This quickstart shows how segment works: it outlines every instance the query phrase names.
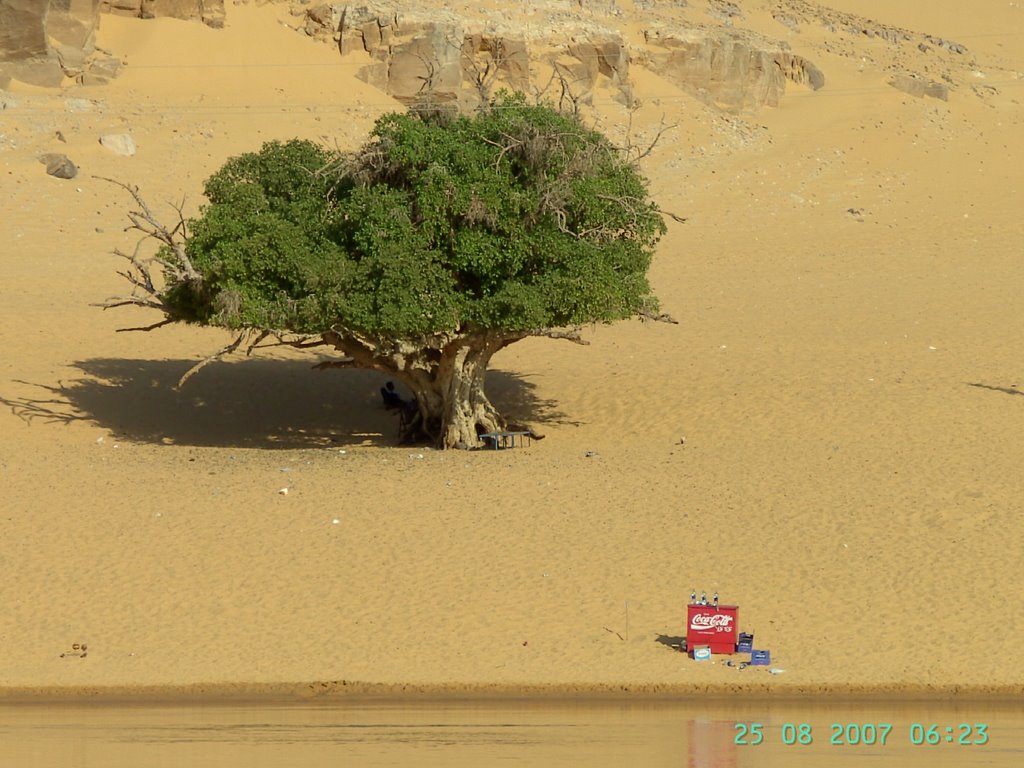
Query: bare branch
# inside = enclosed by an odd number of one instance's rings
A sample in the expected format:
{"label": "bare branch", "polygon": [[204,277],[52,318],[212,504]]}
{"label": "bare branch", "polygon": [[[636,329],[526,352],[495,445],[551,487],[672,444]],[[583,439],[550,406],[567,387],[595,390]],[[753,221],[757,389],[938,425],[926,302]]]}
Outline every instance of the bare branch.
{"label": "bare branch", "polygon": [[[154,259],[139,259],[139,253],[142,244],[147,238],[142,238],[137,243],[131,255],[125,253],[116,247],[112,253],[130,262],[129,274],[118,272],[135,285],[153,295],[157,292],[152,279],[149,265]],[[134,269],[136,274],[131,274],[130,269]]]}
{"label": "bare branch", "polygon": [[262,330],[252,342],[248,345],[245,354],[250,357],[255,348],[265,339],[269,336],[274,335],[272,331],[268,330]]}
{"label": "bare branch", "polygon": [[555,339],[563,339],[581,345],[590,345],[589,341],[582,338],[579,333],[578,329],[559,330],[557,329],[543,329],[531,332],[531,336],[543,337]]}
{"label": "bare branch", "polygon": [[512,150],[523,146],[524,142],[520,139],[514,137],[507,133],[501,135],[508,140],[509,144],[503,144],[483,136],[479,137],[485,142],[501,149],[495,161],[494,166],[496,172],[498,171],[501,161],[508,152]]}
{"label": "bare branch", "polygon": [[129,193],[141,210],[137,211],[129,211],[128,216],[132,223],[129,228],[142,232],[147,238],[151,238],[166,245],[174,255],[173,263],[166,265],[177,273],[174,277],[180,280],[199,281],[201,277],[192,264],[185,250],[185,223],[181,206],[175,206],[180,220],[173,230],[169,230],[159,222],[139,192],[138,188],[110,178],[99,176],[93,177],[108,182],[120,187]]}
{"label": "bare branch", "polygon": [[624,641],[624,639],[622,635],[618,632],[607,627],[601,627],[604,629],[608,632],[616,635],[620,640]]}
{"label": "bare branch", "polygon": [[[164,305],[154,284],[149,266],[152,260],[141,260],[138,255],[141,244],[146,238],[142,238],[136,246],[132,254],[127,254],[119,249],[114,249],[114,254],[128,261],[130,266],[125,270],[118,270],[118,274],[130,283],[133,288],[133,293],[126,297],[112,297],[102,304],[96,305],[105,309],[125,305],[135,305],[158,309],[167,313],[168,308]],[[136,288],[142,291],[147,295],[142,296],[134,292]]]}
{"label": "bare branch", "polygon": [[678,324],[678,321],[676,320],[670,315],[666,313],[662,313],[656,314],[648,310],[644,310],[637,313],[641,320],[648,320],[656,322],[663,322],[673,324]]}
{"label": "bare branch", "polygon": [[659,208],[654,209],[659,213],[667,215],[677,222],[684,223],[688,221],[687,217],[682,217],[670,211],[665,210],[659,207]]}
{"label": "bare branch", "polygon": [[148,326],[124,328],[120,328],[115,332],[134,332],[138,331],[147,332],[172,323],[176,321],[171,318],[166,318]]}
{"label": "bare branch", "polygon": [[287,340],[279,338],[278,344],[273,345],[263,345],[268,346],[284,345],[299,349],[305,349],[323,346],[331,346],[332,344],[321,337],[313,340]]}
{"label": "bare branch", "polygon": [[193,366],[179,379],[176,388],[180,390],[188,380],[206,366],[235,351],[254,331],[248,328],[241,331],[236,339],[231,343],[222,348],[222,349]]}
{"label": "bare branch", "polygon": [[553,69],[552,74],[547,83],[542,88],[535,86],[533,88],[535,105],[540,106],[544,102],[543,98],[553,83],[557,76],[557,71]]}
{"label": "bare branch", "polygon": [[663,114],[659,124],[659,128],[655,136],[646,147],[642,149],[633,143],[631,138],[633,114],[636,108],[630,110],[629,118],[626,130],[626,142],[624,146],[617,148],[621,151],[631,157],[634,163],[650,155],[665,133],[678,127],[678,123],[667,125]]}
{"label": "bare branch", "polygon": [[178,215],[178,221],[171,233],[172,237],[176,236],[180,233],[181,238],[187,242],[188,237],[187,224],[183,211],[185,202],[185,198],[183,196],[181,204],[172,204],[172,206]]}
{"label": "bare branch", "polygon": [[[490,103],[493,86],[505,63],[505,43],[499,38],[495,40],[492,47],[477,50],[474,37],[469,36],[464,39],[461,48],[461,55],[464,70],[469,70],[482,108]],[[489,53],[489,57],[483,65],[477,60],[477,55],[485,50]]]}
{"label": "bare branch", "polygon": [[426,70],[426,75],[417,75],[417,79],[421,80],[422,84],[418,90],[418,93],[426,93],[429,97],[433,97],[434,84],[434,80],[437,75],[437,69],[438,63],[436,59],[429,59],[421,54],[417,54],[417,57],[424,66]]}
{"label": "bare branch", "polygon": [[[559,84],[560,92],[557,100],[558,110],[563,113],[570,113],[577,118],[581,118],[581,108],[587,93],[578,94],[573,91],[573,83],[582,82],[582,78],[574,78],[571,82],[566,73],[566,67],[556,61],[552,61],[552,75],[543,87],[533,86],[535,104],[540,105],[545,102],[545,96],[557,80]],[[571,105],[571,109],[566,109],[566,101]]]}
{"label": "bare branch", "polygon": [[[566,112],[565,104],[567,100],[571,105],[571,114],[577,118],[581,118],[581,107],[585,94],[580,94],[574,93],[570,82],[563,71],[563,66],[556,62],[552,65],[560,83],[560,94],[558,102],[559,111]],[[580,78],[576,78],[576,82],[580,82]]]}
{"label": "bare branch", "polygon": [[158,301],[140,296],[129,296],[127,297],[114,297],[105,302],[91,305],[105,309],[114,308],[122,306],[138,306],[155,309],[164,310],[164,305]]}

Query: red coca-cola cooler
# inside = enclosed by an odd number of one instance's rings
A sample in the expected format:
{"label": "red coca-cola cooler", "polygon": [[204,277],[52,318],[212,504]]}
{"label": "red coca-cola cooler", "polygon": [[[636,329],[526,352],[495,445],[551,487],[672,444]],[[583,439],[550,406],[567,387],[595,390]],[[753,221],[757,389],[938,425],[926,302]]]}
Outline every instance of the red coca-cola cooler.
{"label": "red coca-cola cooler", "polygon": [[711,605],[689,604],[687,614],[687,648],[691,655],[694,646],[705,645],[709,646],[712,654],[734,654],[738,635],[738,605]]}

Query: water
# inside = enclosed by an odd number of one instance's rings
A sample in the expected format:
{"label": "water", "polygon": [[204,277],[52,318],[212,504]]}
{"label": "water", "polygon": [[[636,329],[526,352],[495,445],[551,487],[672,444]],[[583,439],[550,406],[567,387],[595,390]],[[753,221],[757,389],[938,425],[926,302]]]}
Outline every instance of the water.
{"label": "water", "polygon": [[[0,767],[125,768],[129,767],[250,768],[293,765],[305,768],[403,766],[458,768],[462,766],[630,766],[688,768],[792,767],[835,768],[867,765],[882,768],[963,768],[1024,765],[1024,705],[973,703],[757,703],[690,700],[686,702],[549,703],[545,702],[417,703],[343,703],[278,706],[214,706],[0,705]],[[834,735],[843,741],[875,739],[874,745],[831,744]],[[880,744],[885,725],[892,726]]]}

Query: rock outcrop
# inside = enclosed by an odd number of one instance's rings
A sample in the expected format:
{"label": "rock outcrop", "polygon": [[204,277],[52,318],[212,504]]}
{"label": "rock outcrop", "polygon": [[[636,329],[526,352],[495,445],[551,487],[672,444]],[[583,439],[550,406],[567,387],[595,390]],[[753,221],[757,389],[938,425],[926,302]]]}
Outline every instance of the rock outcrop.
{"label": "rock outcrop", "polygon": [[88,85],[102,84],[115,77],[121,65],[120,60],[95,48],[95,35],[103,12],[147,18],[163,16],[199,20],[213,27],[223,27],[225,17],[224,0],[0,0],[0,87],[4,87],[11,79],[46,87],[61,86],[69,78]]}
{"label": "rock outcrop", "polygon": [[[302,29],[311,37],[334,41],[343,55],[359,50],[368,53],[373,61],[359,73],[363,80],[408,104],[428,94],[436,101],[472,104],[498,85],[528,92],[531,86],[542,87],[552,70],[574,102],[587,102],[596,88],[607,88],[614,99],[633,104],[629,70],[632,63],[648,67],[709,103],[728,110],[754,110],[778,104],[788,81],[818,89],[824,85],[824,74],[809,61],[788,51],[783,44],[762,41],[729,25],[676,27],[668,31],[648,31],[646,45],[629,47],[620,33],[578,13],[580,8],[617,17],[623,14],[614,2],[562,8],[557,2],[547,8],[550,18],[517,24],[482,13],[460,16],[441,10],[404,10],[386,0],[355,6],[337,3],[312,6],[295,5],[293,12],[304,17]],[[743,17],[738,5],[722,0],[709,6],[710,14],[730,21]]]}
{"label": "rock outcrop", "polygon": [[47,56],[48,50],[45,20],[48,9],[33,0],[0,0],[0,61],[22,61]]}
{"label": "rock outcrop", "polygon": [[429,96],[434,101],[474,104],[497,86],[529,91],[533,70],[540,68],[560,72],[572,83],[575,97],[582,98],[601,82],[619,92],[628,93],[629,54],[619,33],[577,21],[556,31],[549,29],[528,30],[500,20],[483,18],[465,19],[443,10],[400,10],[390,2],[370,5],[348,6],[341,4],[326,4],[303,9],[305,33],[315,38],[334,40],[343,55],[358,50],[368,53],[373,61],[358,74],[365,81],[407,104]]}
{"label": "rock outcrop", "polygon": [[[711,26],[680,21],[667,28],[657,27],[656,15],[667,6],[686,7],[686,1],[634,4],[658,29],[646,32],[646,44],[629,45],[615,27],[625,11],[616,0],[547,0],[518,17],[477,8],[458,15],[437,4],[411,6],[391,0],[376,0],[363,4],[329,3],[317,4],[293,0],[293,13],[302,19],[300,28],[308,35],[335,44],[342,55],[361,50],[371,59],[359,74],[362,79],[406,104],[425,98],[470,107],[499,87],[527,91],[552,85],[575,104],[589,102],[597,89],[624,103],[634,104],[629,67],[645,66],[706,101],[726,110],[750,111],[778,104],[788,81],[820,89],[825,76],[809,61],[790,52],[784,44],[764,40],[733,26],[744,17],[740,6],[730,0],[710,1],[705,13],[722,23]],[[12,77],[40,85],[59,86],[69,77],[88,84],[104,82],[118,74],[119,60],[96,53],[94,39],[101,11],[144,18],[165,17],[198,20],[215,27],[224,25],[225,0],[0,0],[0,88]]]}
{"label": "rock outcrop", "polygon": [[305,10],[304,31],[312,37],[335,40],[342,55],[358,50],[369,54],[373,62],[358,72],[361,79],[405,103],[411,103],[426,97],[442,102],[464,101],[499,79],[515,88],[526,88],[529,83],[530,56],[525,40],[478,28],[468,30],[458,16],[442,10],[401,12],[391,4],[353,6],[326,4]]}
{"label": "rock outcrop", "polygon": [[755,111],[764,106],[777,106],[785,90],[787,81],[804,84],[816,90],[824,86],[824,74],[810,62],[779,47],[772,47],[748,35],[725,29],[692,28],[676,30],[649,30],[644,34],[649,47],[642,53],[641,64],[707,102],[729,111]]}
{"label": "rock outcrop", "polygon": [[112,75],[120,64],[117,60],[96,52],[95,35],[99,22],[100,0],[0,0],[0,88],[13,78],[35,85],[48,87],[59,86],[69,77],[84,82],[101,82]]}
{"label": "rock outcrop", "polygon": [[145,18],[166,17],[187,20],[199,20],[212,27],[218,28],[223,27],[225,18],[224,0],[102,0],[102,10],[114,14]]}
{"label": "rock outcrop", "polygon": [[908,74],[897,74],[888,81],[889,85],[901,91],[917,98],[926,96],[944,101],[949,101],[949,88],[947,84]]}

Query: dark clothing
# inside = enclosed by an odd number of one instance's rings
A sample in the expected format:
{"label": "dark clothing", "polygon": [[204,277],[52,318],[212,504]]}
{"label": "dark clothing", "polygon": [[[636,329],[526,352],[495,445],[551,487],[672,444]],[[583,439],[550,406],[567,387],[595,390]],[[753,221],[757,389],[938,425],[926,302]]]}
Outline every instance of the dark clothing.
{"label": "dark clothing", "polygon": [[380,391],[385,409],[392,409],[401,408],[405,403],[402,397],[394,390],[393,385],[381,387]]}

